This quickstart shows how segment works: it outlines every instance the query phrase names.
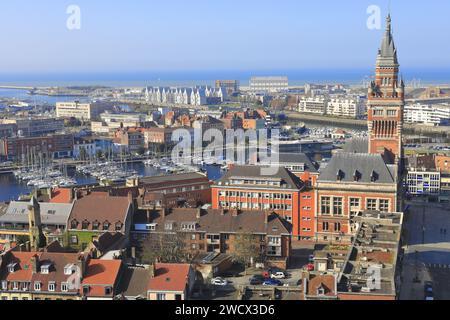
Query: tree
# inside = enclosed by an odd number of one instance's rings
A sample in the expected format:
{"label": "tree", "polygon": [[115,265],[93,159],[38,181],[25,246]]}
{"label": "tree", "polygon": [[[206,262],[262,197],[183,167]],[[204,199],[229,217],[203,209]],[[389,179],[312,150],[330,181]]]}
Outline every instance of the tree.
{"label": "tree", "polygon": [[245,266],[249,266],[253,264],[256,259],[261,257],[261,249],[258,242],[256,237],[254,235],[247,233],[242,233],[237,235],[234,244],[235,248],[233,256],[234,260],[245,265]]}
{"label": "tree", "polygon": [[140,242],[140,256],[142,263],[153,264],[156,262],[169,263],[183,263],[188,261],[188,254],[185,249],[186,247],[186,235],[181,233],[173,233],[169,234],[150,234],[148,238]]}

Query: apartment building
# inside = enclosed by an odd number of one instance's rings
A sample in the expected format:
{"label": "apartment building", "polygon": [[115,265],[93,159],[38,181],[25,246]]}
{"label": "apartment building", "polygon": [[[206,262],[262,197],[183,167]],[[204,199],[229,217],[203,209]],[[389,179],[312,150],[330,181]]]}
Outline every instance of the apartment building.
{"label": "apartment building", "polygon": [[270,93],[283,92],[288,91],[289,85],[288,77],[280,76],[270,76],[268,77],[251,77],[249,85],[250,91],[254,93]]}
{"label": "apartment building", "polygon": [[433,169],[421,168],[409,168],[408,173],[406,179],[407,191],[409,195],[416,196],[439,196],[441,191],[441,172],[437,170]]}
{"label": "apartment building", "polygon": [[405,123],[412,123],[423,124],[432,126],[447,125],[450,123],[450,104],[430,104],[415,103],[411,104],[407,104],[405,107],[404,112]]}
{"label": "apartment building", "polygon": [[148,215],[135,216],[133,232],[136,238],[142,237],[159,247],[162,235],[167,246],[173,245],[174,234],[183,239],[184,247],[189,256],[193,258],[202,253],[220,253],[232,255],[239,249],[237,242],[240,237],[245,236],[256,248],[254,259],[265,257],[269,265],[271,264],[286,268],[289,259],[291,247],[290,236],[290,231],[279,216],[268,211],[255,211],[200,209],[177,208],[170,210],[157,210]]}
{"label": "apartment building", "polygon": [[[24,137],[35,137],[55,133],[60,132],[64,130],[64,120],[60,119],[48,118],[18,118],[14,119],[6,119],[0,120],[0,129],[2,125],[14,125],[14,133],[19,134]],[[1,138],[1,132],[0,135]]]}
{"label": "apartment building", "polygon": [[52,158],[58,158],[71,157],[73,152],[74,138],[72,134],[54,134],[54,135],[38,137],[12,137],[0,139],[0,155],[9,160],[19,160],[26,159],[29,155],[33,154],[37,155],[41,154],[45,157]]}
{"label": "apartment building", "polygon": [[216,80],[215,83],[215,88],[217,89],[222,88],[226,90],[228,96],[230,96],[234,94],[235,93],[239,92],[240,86],[240,84],[238,80]]}
{"label": "apartment building", "polygon": [[335,97],[331,96],[327,104],[327,109],[326,113],[331,116],[344,117],[348,118],[359,119],[365,116],[367,112],[367,108],[366,105],[367,101],[359,96],[353,97],[349,96]]}
{"label": "apartment building", "polygon": [[324,115],[327,113],[328,103],[328,98],[324,96],[318,96],[314,97],[304,97],[300,100],[299,105],[299,109],[298,109],[300,113],[308,113],[315,114]]}
{"label": "apartment building", "polygon": [[102,113],[108,110],[112,110],[114,108],[110,105],[98,103],[83,103],[76,101],[74,102],[60,102],[56,103],[56,114],[57,118],[75,118],[81,120],[86,120],[88,121],[98,117]]}

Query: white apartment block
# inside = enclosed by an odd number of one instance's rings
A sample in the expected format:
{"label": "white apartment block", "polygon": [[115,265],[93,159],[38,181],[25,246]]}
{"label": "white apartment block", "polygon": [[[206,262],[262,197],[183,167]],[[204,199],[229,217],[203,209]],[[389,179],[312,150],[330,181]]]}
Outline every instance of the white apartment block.
{"label": "white apartment block", "polygon": [[103,112],[107,110],[111,109],[111,107],[106,105],[101,104],[97,104],[74,102],[57,102],[56,105],[56,114],[57,118],[74,118],[82,120],[91,120],[99,115]]}
{"label": "white apartment block", "polygon": [[323,96],[320,96],[316,97],[305,97],[300,100],[299,105],[299,112],[304,113],[308,113],[324,115],[327,113],[328,98],[327,98]]}
{"label": "white apartment block", "polygon": [[450,123],[450,104],[426,104],[416,103],[414,104],[408,104],[405,106],[404,113],[405,123],[416,123],[437,126]]}
{"label": "white apartment block", "polygon": [[162,103],[167,104],[200,106],[208,104],[209,100],[214,99],[218,101],[223,102],[227,97],[225,90],[221,88],[198,87],[196,88],[177,88],[155,87],[145,88],[145,101],[148,103],[157,104]]}
{"label": "white apartment block", "polygon": [[367,109],[367,101],[361,97],[357,96],[355,97],[333,97],[328,101],[327,108],[327,114],[333,116],[354,118],[357,119],[362,117],[366,115]]}
{"label": "white apartment block", "polygon": [[260,92],[269,93],[283,92],[288,90],[289,84],[288,77],[251,77],[249,87],[250,87],[250,91],[256,93]]}

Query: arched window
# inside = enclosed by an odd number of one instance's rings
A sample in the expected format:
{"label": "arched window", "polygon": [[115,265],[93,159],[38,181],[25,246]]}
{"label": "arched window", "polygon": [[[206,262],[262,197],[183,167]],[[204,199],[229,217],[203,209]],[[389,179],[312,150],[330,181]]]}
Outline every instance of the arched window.
{"label": "arched window", "polygon": [[76,220],[72,220],[71,225],[71,229],[77,229],[78,227],[78,221]]}

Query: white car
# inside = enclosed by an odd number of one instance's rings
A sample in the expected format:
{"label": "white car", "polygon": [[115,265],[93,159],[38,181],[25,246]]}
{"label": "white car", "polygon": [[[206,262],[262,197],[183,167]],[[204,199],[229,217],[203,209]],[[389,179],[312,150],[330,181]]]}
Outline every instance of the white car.
{"label": "white car", "polygon": [[226,286],[228,285],[228,281],[226,279],[220,278],[215,278],[211,280],[211,284],[215,286]]}
{"label": "white car", "polygon": [[285,273],[281,271],[277,271],[279,272],[272,273],[271,276],[272,279],[285,279],[286,277]]}

